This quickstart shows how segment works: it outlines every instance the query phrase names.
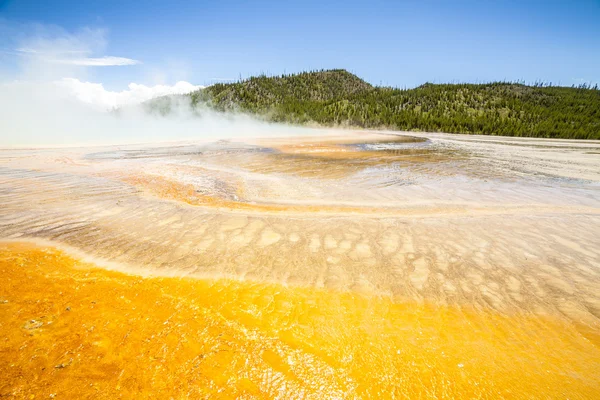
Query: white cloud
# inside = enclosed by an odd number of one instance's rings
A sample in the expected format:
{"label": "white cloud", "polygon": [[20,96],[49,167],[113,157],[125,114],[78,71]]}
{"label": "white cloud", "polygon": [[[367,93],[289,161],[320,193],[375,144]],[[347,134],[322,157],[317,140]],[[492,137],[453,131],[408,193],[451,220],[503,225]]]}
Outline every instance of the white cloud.
{"label": "white cloud", "polygon": [[142,62],[130,58],[110,56],[96,57],[77,57],[78,54],[85,54],[90,52],[86,50],[64,50],[51,52],[25,47],[14,49],[18,54],[30,57],[36,57],[39,62],[44,62],[73,65],[78,66],[91,66],[95,67],[102,66],[126,66],[140,64]]}
{"label": "white cloud", "polygon": [[204,88],[184,81],[177,82],[175,85],[160,85],[150,86],[134,83],[130,83],[127,90],[119,91],[109,91],[105,89],[101,83],[83,82],[77,79],[71,78],[65,78],[55,82],[59,87],[63,89],[71,96],[82,102],[93,106],[98,109],[110,109],[121,106],[137,104],[161,96],[175,94],[186,94]]}
{"label": "white cloud", "polygon": [[34,54],[38,54],[39,52],[39,51],[34,49],[22,47],[23,48],[19,48],[15,49],[15,51],[21,53]]}
{"label": "white cloud", "polygon": [[97,58],[86,58],[64,59],[55,59],[49,61],[65,64],[75,65],[82,66],[124,66],[140,64],[140,61],[128,58],[121,57],[107,56]]}

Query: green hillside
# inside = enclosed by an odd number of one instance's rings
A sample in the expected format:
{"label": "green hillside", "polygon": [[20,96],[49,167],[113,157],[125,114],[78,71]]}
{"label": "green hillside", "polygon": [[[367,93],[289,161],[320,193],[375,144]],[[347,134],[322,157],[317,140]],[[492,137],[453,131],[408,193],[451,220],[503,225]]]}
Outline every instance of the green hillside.
{"label": "green hillside", "polygon": [[303,102],[325,102],[346,97],[373,89],[371,85],[354,75],[344,70],[328,70],[330,71],[311,72],[273,77],[262,76],[250,78],[242,82],[226,84],[216,84],[205,89],[210,95],[215,103],[225,108],[237,105],[250,110],[263,111],[276,105]]}
{"label": "green hillside", "polygon": [[353,127],[477,134],[557,138],[600,139],[600,90],[596,87],[563,87],[543,85],[528,86],[523,84],[500,82],[481,84],[425,84],[414,89],[399,89],[373,86],[345,70],[329,70],[271,77],[263,76],[251,78],[237,83],[217,84],[191,94],[193,104],[206,103],[220,111],[236,110],[260,115],[271,121],[295,123],[316,123],[327,126],[349,126]]}

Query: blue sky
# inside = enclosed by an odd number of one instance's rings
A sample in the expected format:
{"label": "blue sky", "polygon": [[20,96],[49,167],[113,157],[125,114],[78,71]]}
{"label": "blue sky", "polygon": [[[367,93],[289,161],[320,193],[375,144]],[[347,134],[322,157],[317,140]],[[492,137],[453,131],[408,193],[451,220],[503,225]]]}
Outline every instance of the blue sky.
{"label": "blue sky", "polygon": [[[209,84],[215,80],[245,77],[261,73],[276,74],[312,69],[345,68],[372,83],[411,88],[428,81],[433,82],[508,80],[545,81],[566,85],[600,81],[600,0],[551,1],[317,1],[290,2],[282,1],[98,1],[0,1],[0,20],[12,26],[12,34],[33,23],[59,27],[66,32],[75,34],[85,28],[102,30],[106,44],[91,57],[109,56],[130,58],[142,62],[136,65],[89,68],[87,79],[104,84],[107,88],[118,89],[132,82],[147,84],[168,83],[184,80],[197,84]],[[11,52],[14,41],[0,31],[0,48],[5,53],[0,59],[6,71],[14,59],[22,56]]]}

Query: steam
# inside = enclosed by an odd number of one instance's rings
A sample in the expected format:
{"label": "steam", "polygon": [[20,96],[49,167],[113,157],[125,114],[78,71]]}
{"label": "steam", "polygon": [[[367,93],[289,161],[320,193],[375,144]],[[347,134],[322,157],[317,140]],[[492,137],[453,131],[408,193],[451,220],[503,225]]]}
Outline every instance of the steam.
{"label": "steam", "polygon": [[193,108],[187,96],[174,97],[171,101],[171,111],[167,117],[146,112],[140,105],[122,108],[115,112],[99,109],[96,105],[84,102],[57,83],[39,83],[22,82],[10,84],[4,84],[0,90],[0,124],[1,130],[0,147],[28,147],[102,145],[157,142],[164,141],[209,141],[232,138],[278,136],[304,133],[305,129],[265,123],[243,114],[222,114],[202,106]]}
{"label": "steam", "polygon": [[[141,62],[125,57],[118,57],[103,54],[107,46],[106,31],[86,29],[71,34],[58,27],[32,26],[19,25],[19,34],[12,44],[11,56],[16,58],[18,66],[10,78],[0,82],[0,147],[50,147],[143,143],[167,141],[210,141],[230,138],[276,136],[303,133],[304,129],[265,123],[243,114],[224,114],[216,112],[205,106],[191,107],[189,96],[175,96],[171,102],[171,113],[166,117],[146,112],[141,103],[159,96],[185,94],[202,88],[183,81],[170,85],[147,85],[130,83],[126,89],[119,91],[107,91],[101,83],[89,82],[86,78],[91,69],[99,67],[125,68]],[[0,25],[7,22],[0,20]]]}

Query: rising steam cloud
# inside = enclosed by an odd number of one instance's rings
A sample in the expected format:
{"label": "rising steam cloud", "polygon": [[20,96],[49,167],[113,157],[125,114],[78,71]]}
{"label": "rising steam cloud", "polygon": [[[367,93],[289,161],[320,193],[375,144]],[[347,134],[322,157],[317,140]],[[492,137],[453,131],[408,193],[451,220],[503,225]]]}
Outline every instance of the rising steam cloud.
{"label": "rising steam cloud", "polygon": [[[16,59],[17,69],[0,83],[0,147],[29,147],[95,145],[177,141],[216,140],[235,137],[247,137],[300,134],[304,129],[284,127],[255,120],[250,116],[238,114],[221,114],[204,107],[193,109],[187,97],[181,96],[171,104],[172,111],[168,117],[152,115],[144,111],[140,103],[159,96],[188,93],[202,88],[184,81],[171,85],[147,85],[132,83],[123,91],[109,91],[100,83],[89,82],[86,78],[90,69],[99,67],[126,68],[142,62],[131,58],[102,54],[107,46],[106,31],[85,29],[75,33],[69,33],[57,27],[19,25],[10,51],[4,54]],[[0,31],[7,31],[7,21],[0,21]]]}

